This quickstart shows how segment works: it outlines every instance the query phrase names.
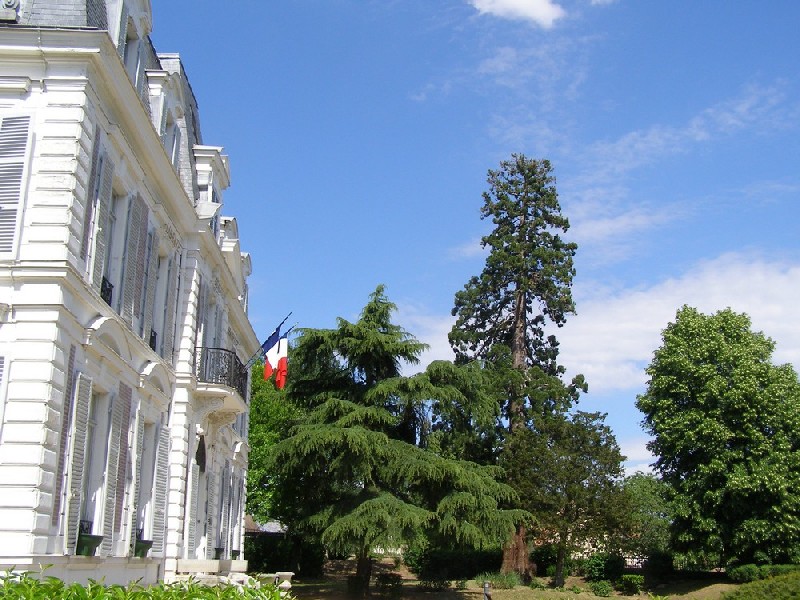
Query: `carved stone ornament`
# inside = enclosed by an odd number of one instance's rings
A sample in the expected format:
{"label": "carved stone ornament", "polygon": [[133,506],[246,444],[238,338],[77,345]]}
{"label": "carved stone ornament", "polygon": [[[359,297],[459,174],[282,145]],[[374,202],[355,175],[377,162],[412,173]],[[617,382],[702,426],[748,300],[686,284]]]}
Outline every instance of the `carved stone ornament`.
{"label": "carved stone ornament", "polygon": [[2,0],[2,4],[0,6],[0,21],[12,21],[16,22],[20,4],[19,0]]}

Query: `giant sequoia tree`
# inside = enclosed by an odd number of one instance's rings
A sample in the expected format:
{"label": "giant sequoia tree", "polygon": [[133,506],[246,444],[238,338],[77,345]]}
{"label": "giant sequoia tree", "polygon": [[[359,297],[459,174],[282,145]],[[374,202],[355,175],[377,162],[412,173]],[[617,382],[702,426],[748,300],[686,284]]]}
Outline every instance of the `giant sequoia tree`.
{"label": "giant sequoia tree", "polygon": [[[489,189],[483,195],[482,219],[492,219],[494,230],[482,239],[482,245],[490,250],[483,271],[470,279],[463,289],[456,294],[453,315],[458,318],[448,337],[459,362],[478,358],[492,363],[504,392],[502,410],[507,429],[504,442],[507,448],[516,432],[535,429],[553,415],[560,419],[585,386],[581,375],[568,385],[561,380],[565,370],[558,362],[558,343],[555,336],[547,332],[547,325],[561,326],[575,309],[571,289],[574,272],[573,259],[577,246],[561,237],[569,228],[568,219],[562,215],[550,161],[530,159],[516,154],[508,161],[503,161],[498,170],[489,170],[488,178]],[[503,569],[527,573],[529,569],[525,527],[519,523],[516,534],[505,550]],[[512,481],[512,485],[525,483]]]}
{"label": "giant sequoia tree", "polygon": [[800,383],[792,366],[772,364],[773,340],[751,330],[750,318],[727,309],[708,316],[684,305],[663,332],[663,342],[646,371],[650,378],[645,393],[637,399],[637,406],[644,414],[643,428],[654,437],[647,447],[658,457],[654,467],[673,491],[673,541],[678,551],[716,556],[722,564],[734,559],[745,562],[779,562],[800,560]]}
{"label": "giant sequoia tree", "polygon": [[355,324],[340,318],[335,329],[302,329],[292,354],[292,375],[288,389],[288,399],[309,412],[291,431],[289,437],[274,446],[269,467],[274,474],[273,514],[296,532],[317,536],[331,551],[356,554],[358,561],[356,577],[365,591],[371,572],[370,554],[376,546],[395,547],[414,538],[421,531],[465,545],[496,544],[507,537],[520,513],[499,508],[513,499],[513,489],[498,481],[497,469],[444,457],[418,445],[425,431],[421,406],[432,398],[448,406],[466,400],[471,373],[451,364],[436,362],[423,373],[410,377],[400,376],[401,361],[416,362],[424,346],[390,320],[394,307],[378,286]]}

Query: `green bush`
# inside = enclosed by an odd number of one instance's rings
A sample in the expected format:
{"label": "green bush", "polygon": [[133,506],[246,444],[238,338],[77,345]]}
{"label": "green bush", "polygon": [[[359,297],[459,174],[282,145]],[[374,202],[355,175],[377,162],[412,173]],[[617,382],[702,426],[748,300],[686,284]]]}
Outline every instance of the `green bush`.
{"label": "green bush", "polygon": [[245,555],[248,561],[248,571],[252,573],[262,572],[294,571],[298,577],[317,577],[322,575],[325,556],[324,547],[320,544],[283,536],[279,536],[262,533],[249,533],[245,536],[244,545]]}
{"label": "green bush", "polygon": [[376,589],[379,594],[399,595],[402,588],[402,579],[400,574],[396,573],[379,573],[376,577]]}
{"label": "green bush", "polygon": [[38,573],[10,573],[0,576],[0,599],[53,600],[175,600],[189,598],[200,600],[280,600],[280,591],[273,586],[265,586],[259,589],[229,585],[207,586],[192,582],[179,582],[146,587],[133,583],[126,587],[118,585],[106,585],[93,581],[84,586],[76,583],[67,585],[61,580]]}
{"label": "green bush", "polygon": [[479,574],[474,578],[479,585],[483,585],[483,582],[488,581],[493,589],[512,589],[521,584],[520,576],[516,573],[485,572]]}
{"label": "green bush", "polygon": [[423,591],[432,592],[440,592],[446,590],[450,587],[450,581],[445,579],[421,579],[418,584],[418,588]]}
{"label": "green bush", "polygon": [[664,551],[654,551],[649,554],[643,566],[648,575],[658,578],[666,579],[672,576],[674,572],[674,558],[672,553]]}
{"label": "green bush", "polygon": [[618,580],[621,576],[624,569],[625,563],[624,559],[620,554],[601,552],[593,555],[586,560],[586,579],[589,581],[599,581],[603,580],[612,581]]}
{"label": "green bush", "polygon": [[746,583],[794,572],[800,570],[800,565],[769,565],[745,564],[727,568],[727,576],[733,581],[739,583]]}
{"label": "green bush", "polygon": [[[557,544],[543,544],[534,548],[529,555],[530,560],[536,565],[536,573],[541,575],[554,576],[557,561],[558,549]],[[564,560],[564,575],[567,576],[574,574],[579,574],[576,568],[576,560],[568,556]]]}
{"label": "green bush", "polygon": [[450,580],[467,579],[474,579],[478,573],[492,571],[499,571],[502,561],[502,552],[499,548],[492,550],[477,550],[471,549],[455,550],[430,547],[424,544],[412,544],[403,555],[403,559],[407,567],[422,580],[446,579]]}
{"label": "green bush", "polygon": [[629,574],[624,574],[621,578],[621,585],[623,593],[627,595],[636,595],[641,593],[644,587],[645,579],[643,575]]}
{"label": "green bush", "polygon": [[761,570],[758,565],[752,564],[745,564],[729,568],[727,571],[727,576],[733,581],[739,583],[745,583],[755,581],[763,578],[761,574]]}
{"label": "green bush", "polygon": [[609,581],[605,580],[600,580],[596,581],[592,581],[590,584],[590,588],[592,592],[595,596],[604,597],[611,597],[613,590],[613,586]]}
{"label": "green bush", "polygon": [[742,585],[734,591],[725,593],[721,596],[725,600],[761,600],[765,599],[774,600],[793,600],[798,599],[800,587],[800,571],[795,571],[787,574],[748,583]]}

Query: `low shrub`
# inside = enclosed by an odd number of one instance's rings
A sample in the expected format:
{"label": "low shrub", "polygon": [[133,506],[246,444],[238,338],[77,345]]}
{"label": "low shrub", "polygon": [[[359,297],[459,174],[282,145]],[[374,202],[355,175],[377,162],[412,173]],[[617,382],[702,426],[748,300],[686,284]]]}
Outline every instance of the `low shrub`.
{"label": "low shrub", "polygon": [[380,573],[375,577],[376,582],[375,586],[378,593],[392,595],[399,595],[402,589],[402,579],[400,574],[396,573]]}
{"label": "low shrub", "polygon": [[605,580],[600,580],[596,581],[592,581],[590,584],[590,588],[592,592],[595,596],[604,597],[611,597],[613,590],[613,586],[609,581]]}
{"label": "low shrub", "polygon": [[761,600],[765,599],[774,600],[793,600],[798,598],[798,589],[800,589],[800,571],[795,571],[786,574],[744,584],[732,591],[722,594],[723,600]]}
{"label": "low shrub", "polygon": [[641,593],[644,587],[645,579],[643,575],[629,574],[623,574],[620,581],[622,590],[625,595],[637,595]]}
{"label": "low shrub", "polygon": [[768,564],[764,565],[744,564],[728,568],[726,572],[728,577],[733,581],[739,583],[746,583],[794,572],[800,570],[800,565],[787,564],[785,565],[774,565]]}
{"label": "low shrub", "polygon": [[450,581],[445,579],[421,579],[418,584],[418,589],[428,592],[440,592],[446,590],[450,587]]}
{"label": "low shrub", "polygon": [[737,583],[746,583],[762,579],[761,570],[758,565],[752,564],[743,564],[727,569],[727,576],[733,581]]}
{"label": "low shrub", "polygon": [[84,586],[76,583],[68,584],[54,577],[47,577],[40,573],[25,572],[21,573],[8,572],[0,577],[0,599],[53,600],[58,599],[105,600],[173,600],[189,598],[200,600],[206,599],[225,600],[281,600],[280,592],[275,586],[264,586],[258,589],[248,587],[240,588],[234,585],[206,586],[192,581],[167,584],[163,583],[150,587],[144,587],[136,583],[127,586],[107,585],[94,581]]}
{"label": "low shrub", "polygon": [[618,580],[621,576],[625,566],[625,560],[620,554],[601,552],[593,555],[586,560],[586,574],[585,576],[588,581],[599,581],[603,580],[612,581]]}
{"label": "low shrub", "polygon": [[502,562],[502,550],[498,548],[493,550],[476,550],[470,549],[454,550],[430,547],[423,543],[417,543],[411,545],[403,555],[404,564],[420,579],[447,579],[451,580],[464,579],[473,579],[478,573],[499,570]]}
{"label": "low shrub", "polygon": [[650,576],[662,579],[666,579],[672,576],[674,572],[674,558],[672,553],[664,551],[653,551],[648,556],[645,561],[643,566],[646,573]]}
{"label": "low shrub", "polygon": [[476,581],[481,585],[486,581],[490,583],[493,589],[512,589],[521,584],[520,576],[516,573],[513,572],[509,573],[487,572],[479,574],[475,577]]}

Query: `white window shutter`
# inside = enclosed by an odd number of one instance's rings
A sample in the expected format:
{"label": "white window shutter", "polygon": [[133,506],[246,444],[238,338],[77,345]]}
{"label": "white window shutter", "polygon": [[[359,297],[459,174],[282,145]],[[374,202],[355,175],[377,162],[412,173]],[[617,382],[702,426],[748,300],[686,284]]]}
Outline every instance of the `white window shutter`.
{"label": "white window shutter", "polygon": [[162,424],[158,436],[158,446],[156,456],[156,467],[153,503],[154,508],[153,527],[153,542],[152,551],[154,556],[163,556],[165,545],[165,534],[167,503],[167,495],[169,480],[169,459],[170,433],[169,428],[166,424]]}
{"label": "white window shutter", "polygon": [[199,481],[200,477],[200,467],[194,460],[191,469],[191,497],[188,518],[188,558],[195,558],[195,554],[197,547],[197,530],[198,508]]}
{"label": "white window shutter", "polygon": [[112,200],[113,188],[114,165],[108,156],[104,154],[101,166],[101,171],[99,179],[99,190],[97,196],[97,213],[96,218],[98,225],[96,229],[95,244],[93,255],[93,261],[92,284],[100,292],[106,255],[106,247],[109,241],[109,212]]}
{"label": "white window shutter", "polygon": [[141,482],[143,452],[144,432],[144,417],[140,409],[137,413],[135,446],[133,450],[134,463],[133,467],[134,471],[133,489],[132,496],[132,533],[130,537],[130,555],[134,556],[135,542],[138,536],[138,531],[143,525],[139,520],[139,514],[140,506],[139,501]]}
{"label": "white window shutter", "polygon": [[206,526],[206,559],[213,559],[215,547],[213,541],[216,537],[215,532],[213,515],[215,514],[216,506],[217,489],[216,484],[216,478],[213,473],[207,470],[207,501]]}
{"label": "white window shutter", "polygon": [[168,262],[167,275],[167,289],[165,313],[163,336],[162,357],[172,364],[175,322],[176,300],[178,291],[177,266],[177,261],[174,255]]}
{"label": "white window shutter", "polygon": [[66,368],[62,407],[60,415],[61,423],[59,438],[59,443],[53,494],[53,509],[51,517],[51,524],[57,527],[61,514],[62,495],[64,486],[65,470],[69,434],[72,422],[72,414],[74,394],[74,369],[76,346],[71,344],[68,357]]}
{"label": "white window shutter", "polygon": [[90,175],[84,200],[84,212],[80,256],[85,262],[88,258],[90,242],[93,222],[95,201],[100,186],[99,171],[102,156],[100,138],[101,140],[101,131],[99,127],[95,125]]}
{"label": "white window shutter", "polygon": [[[116,540],[118,503],[117,498],[120,488],[120,478],[124,498],[126,466],[121,459],[124,451],[126,458],[128,449],[127,438],[128,425],[125,421],[126,403],[128,416],[130,420],[130,388],[124,384],[120,382],[117,397],[112,400],[111,415],[111,432],[108,437],[108,453],[106,463],[105,499],[103,506],[103,542],[100,548],[100,555],[105,556],[112,556],[114,552],[114,544]],[[125,443],[120,443],[125,435]]]}
{"label": "white window shutter", "polygon": [[145,274],[148,239],[149,210],[141,196],[137,194],[136,201],[140,206],[141,217],[139,221],[138,236],[138,242],[135,259],[136,263],[135,272],[136,270],[134,285],[134,299],[133,314],[137,317],[142,317],[142,299]]}
{"label": "white window shutter", "polygon": [[92,379],[78,372],[73,405],[70,451],[70,465],[67,483],[68,490],[66,512],[67,516],[64,535],[65,541],[65,553],[70,554],[75,554],[80,522],[83,482],[83,474],[85,463],[85,450],[87,443],[89,409],[92,392]]}
{"label": "white window shutter", "polygon": [[[159,249],[160,240],[157,233],[153,232],[151,238],[147,271],[147,284],[145,294],[144,321],[143,334],[146,343],[148,342],[153,321],[155,294],[158,281],[158,271]],[[163,332],[156,332],[157,336],[163,336]]]}
{"label": "white window shutter", "polygon": [[128,20],[128,12],[123,2],[121,9],[121,12],[119,30],[117,45],[117,50],[120,57],[124,59],[127,40]]}
{"label": "white window shutter", "polygon": [[132,325],[134,309],[137,274],[137,259],[139,251],[140,235],[143,213],[142,215],[143,203],[138,195],[132,197],[129,206],[126,233],[122,301],[122,308],[121,315],[128,325]]}
{"label": "white window shutter", "polygon": [[222,488],[221,493],[221,506],[220,541],[220,547],[224,548],[226,553],[228,548],[230,506],[231,500],[231,475],[229,469],[229,464],[227,460],[223,472],[221,484]]}
{"label": "white window shutter", "polygon": [[0,252],[9,252],[13,250],[20,210],[23,182],[29,137],[30,116],[18,116],[16,117],[3,117],[0,121]]}
{"label": "white window shutter", "polygon": [[120,382],[119,389],[119,400],[122,405],[122,418],[119,436],[119,455],[117,484],[115,493],[114,528],[115,533],[124,533],[123,522],[123,512],[126,486],[131,470],[129,447],[130,431],[130,421],[132,406],[132,388]]}

